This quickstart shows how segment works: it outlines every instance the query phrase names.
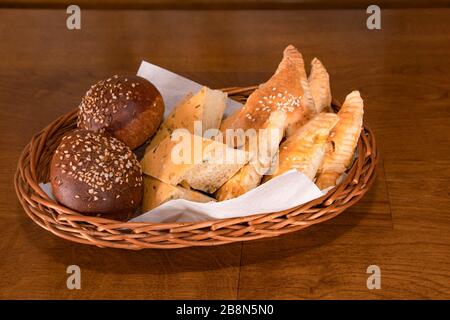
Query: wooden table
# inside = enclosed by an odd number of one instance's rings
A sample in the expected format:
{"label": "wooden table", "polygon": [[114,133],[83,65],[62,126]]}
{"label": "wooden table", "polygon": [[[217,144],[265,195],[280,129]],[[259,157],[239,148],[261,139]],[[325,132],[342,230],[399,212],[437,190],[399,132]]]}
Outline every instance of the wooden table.
{"label": "wooden table", "polygon": [[[0,298],[151,298],[286,299],[321,298],[450,298],[450,127],[450,9],[382,10],[382,30],[367,30],[365,10],[239,11],[156,11],[82,10],[82,30],[67,31],[65,10],[39,10],[3,9],[0,13],[0,283]],[[13,187],[13,177],[20,152],[31,137],[53,119],[77,106],[81,97],[91,84],[112,74],[135,73],[141,60],[145,59],[212,87],[243,86],[264,82],[275,69],[283,49],[289,42],[300,48],[308,61],[316,55],[325,63],[332,77],[332,92],[340,100],[353,89],[360,90],[365,100],[366,119],[375,131],[381,154],[377,182],[359,203],[335,219],[296,233],[272,239],[207,248],[192,248],[168,251],[147,250],[136,252],[98,248],[69,242],[56,237],[37,226],[26,216],[17,199]],[[81,290],[68,290],[66,268],[73,263],[81,268]],[[378,265],[381,270],[381,289],[369,290],[366,285],[368,265]]]}

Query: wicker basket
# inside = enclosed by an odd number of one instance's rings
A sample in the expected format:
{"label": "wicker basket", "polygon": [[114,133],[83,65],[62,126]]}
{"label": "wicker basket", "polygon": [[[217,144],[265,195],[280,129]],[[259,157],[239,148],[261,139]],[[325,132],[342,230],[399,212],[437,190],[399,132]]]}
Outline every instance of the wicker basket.
{"label": "wicker basket", "polygon": [[[128,249],[161,248],[179,248],[193,246],[210,246],[277,236],[300,230],[332,218],[357,202],[369,188],[374,179],[377,154],[375,139],[371,130],[365,124],[358,143],[356,159],[343,182],[322,197],[297,207],[285,211],[266,214],[259,214],[238,218],[232,218],[202,222],[180,223],[133,223],[116,221],[102,218],[85,216],[71,210],[55,202],[40,188],[39,183],[48,181],[50,159],[61,137],[68,131],[76,127],[76,109],[54,121],[31,139],[30,143],[25,147],[19,160],[14,182],[17,195],[25,211],[32,220],[40,226],[58,236],[75,242],[105,247]],[[256,87],[239,88],[238,87],[222,89],[236,100],[243,102]],[[333,108],[338,109],[340,104],[333,102]]]}

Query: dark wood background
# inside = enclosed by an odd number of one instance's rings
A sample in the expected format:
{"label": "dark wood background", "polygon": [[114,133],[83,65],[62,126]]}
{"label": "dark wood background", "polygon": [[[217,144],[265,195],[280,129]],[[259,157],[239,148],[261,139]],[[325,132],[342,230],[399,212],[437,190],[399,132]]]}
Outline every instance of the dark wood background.
{"label": "dark wood background", "polygon": [[366,0],[341,0],[337,1],[333,0],[78,0],[75,2],[71,0],[3,0],[0,7],[25,8],[59,8],[66,7],[71,4],[76,4],[83,8],[108,9],[186,9],[190,10],[203,9],[310,9],[335,9],[366,8],[371,4],[376,4],[383,8],[433,8],[448,7],[450,4],[450,0],[379,0],[375,2]]}
{"label": "dark wood background", "polygon": [[[82,30],[70,31],[65,28],[66,12],[62,9],[16,9],[0,9],[0,298],[216,298],[220,299],[287,298],[450,298],[450,150],[449,146],[450,102],[450,9],[382,9],[382,30],[369,31],[365,24],[367,16],[364,9],[290,10],[210,10],[82,10]],[[245,86],[265,81],[277,67],[283,49],[289,42],[300,48],[308,61],[317,56],[325,63],[331,75],[333,94],[340,100],[353,89],[360,90],[365,101],[365,117],[375,131],[381,154],[377,182],[361,201],[333,220],[296,233],[272,239],[207,248],[192,248],[169,251],[146,250],[138,252],[104,249],[71,243],[56,237],[34,224],[25,214],[14,194],[13,177],[20,152],[32,136],[52,120],[75,107],[90,84],[115,73],[135,73],[142,58],[212,87]],[[66,289],[66,267],[72,264],[81,266],[82,290]],[[368,290],[366,269],[371,264],[379,265],[382,274],[380,290]]]}

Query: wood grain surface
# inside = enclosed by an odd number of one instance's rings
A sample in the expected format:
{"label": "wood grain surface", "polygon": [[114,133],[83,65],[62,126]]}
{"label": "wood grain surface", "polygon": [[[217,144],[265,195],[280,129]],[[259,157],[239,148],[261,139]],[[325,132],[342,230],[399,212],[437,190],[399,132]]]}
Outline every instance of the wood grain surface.
{"label": "wood grain surface", "polygon": [[[382,10],[382,30],[367,30],[365,10],[233,11],[188,11],[82,10],[82,30],[70,31],[65,28],[66,10],[1,9],[0,17],[0,298],[126,298],[214,298],[221,299],[376,298],[416,298],[425,299],[450,298],[450,94],[450,9]],[[375,131],[381,154],[377,181],[361,201],[333,220],[296,233],[272,239],[207,248],[192,248],[169,251],[146,250],[137,252],[96,248],[59,239],[37,226],[26,216],[14,194],[13,177],[20,152],[31,137],[53,119],[75,107],[91,84],[112,74],[135,73],[140,62],[144,59],[212,87],[243,86],[264,82],[276,68],[283,48],[291,43],[299,47],[308,61],[317,56],[323,61],[331,74],[333,95],[342,100],[352,89],[360,90],[365,101],[365,117]],[[66,289],[66,267],[73,264],[80,266],[82,290]],[[366,288],[367,267],[374,264],[381,268],[381,290],[370,290]]]}

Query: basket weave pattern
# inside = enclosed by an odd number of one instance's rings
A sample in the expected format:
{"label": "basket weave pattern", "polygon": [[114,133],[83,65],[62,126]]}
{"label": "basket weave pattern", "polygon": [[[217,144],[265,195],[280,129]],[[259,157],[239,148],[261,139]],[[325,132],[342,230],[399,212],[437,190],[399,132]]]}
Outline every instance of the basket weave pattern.
{"label": "basket weave pattern", "polygon": [[[245,217],[186,223],[134,223],[117,221],[96,217],[85,216],[61,205],[53,200],[40,188],[39,183],[48,181],[50,160],[62,136],[76,127],[77,109],[58,118],[33,137],[23,151],[19,160],[14,182],[17,195],[25,211],[32,220],[43,228],[62,238],[76,242],[104,247],[128,249],[161,248],[177,248],[193,246],[210,246],[277,236],[287,233],[297,231],[333,218],[358,201],[369,188],[375,177],[375,169],[378,155],[374,135],[365,123],[357,147],[357,157],[344,180],[324,196],[294,208],[280,212],[253,215]],[[235,87],[223,89],[234,99],[243,102],[256,87]],[[333,107],[338,110],[339,104],[333,101]]]}

